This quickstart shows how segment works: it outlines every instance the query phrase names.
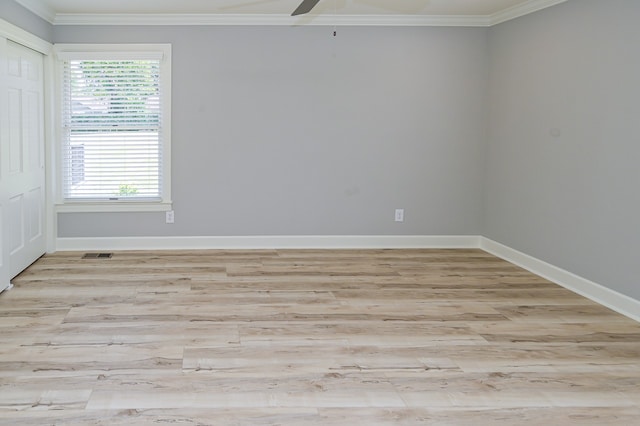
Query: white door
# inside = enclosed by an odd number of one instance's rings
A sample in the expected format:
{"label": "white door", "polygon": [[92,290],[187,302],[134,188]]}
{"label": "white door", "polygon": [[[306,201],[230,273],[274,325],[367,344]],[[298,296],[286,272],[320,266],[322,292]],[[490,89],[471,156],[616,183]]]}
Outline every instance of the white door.
{"label": "white door", "polygon": [[42,54],[6,39],[0,38],[0,139],[0,259],[0,290],[7,288],[10,279],[17,275],[45,252],[46,248],[44,232],[45,198],[44,141],[44,62]]}

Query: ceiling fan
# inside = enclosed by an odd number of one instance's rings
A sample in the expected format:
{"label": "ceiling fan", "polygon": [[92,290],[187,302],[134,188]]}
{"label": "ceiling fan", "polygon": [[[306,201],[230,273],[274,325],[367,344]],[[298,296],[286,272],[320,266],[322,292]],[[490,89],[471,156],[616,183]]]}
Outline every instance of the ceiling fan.
{"label": "ceiling fan", "polygon": [[[410,2],[399,2],[396,0],[353,0],[354,3],[362,3],[372,5],[379,8],[397,12],[401,14],[410,14],[417,13],[425,9],[432,0],[414,0]],[[303,0],[291,15],[292,16],[303,15],[309,13],[321,0]]]}
{"label": "ceiling fan", "polygon": [[[429,4],[431,0],[416,0],[401,2],[394,0],[350,0],[354,3],[362,3],[402,14],[409,14],[416,13],[422,10]],[[321,0],[302,0],[298,7],[293,12],[291,16],[303,15],[312,11]],[[272,3],[279,0],[253,0],[240,3],[236,2],[232,5],[218,7],[219,10],[258,6],[264,3]],[[341,9],[346,4],[346,0],[335,0],[334,9],[337,10],[339,4]]]}
{"label": "ceiling fan", "polygon": [[320,0],[303,0],[299,6],[295,9],[291,16],[295,16],[305,14],[309,12],[316,6],[319,1]]}

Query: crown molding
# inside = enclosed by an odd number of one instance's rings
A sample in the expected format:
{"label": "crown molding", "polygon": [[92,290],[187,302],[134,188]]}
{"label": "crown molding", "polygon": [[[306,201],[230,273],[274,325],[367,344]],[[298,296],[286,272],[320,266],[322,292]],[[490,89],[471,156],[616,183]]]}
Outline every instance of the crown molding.
{"label": "crown molding", "polygon": [[489,17],[489,26],[493,26],[516,18],[562,3],[568,0],[531,0],[518,6],[511,7],[494,14]]}
{"label": "crown molding", "polygon": [[288,15],[240,14],[73,14],[57,13],[39,0],[14,0],[19,4],[54,25],[156,25],[160,26],[175,25],[241,26],[344,26],[426,26],[473,27],[489,27],[562,3],[568,0],[531,0],[520,5],[512,7],[491,15],[325,15],[312,14],[294,17]]}
{"label": "crown molding", "polygon": [[293,17],[288,15],[225,14],[77,14],[58,14],[53,21],[53,25],[198,25],[221,26],[320,26],[453,26],[487,27],[490,23],[490,18],[483,16],[426,16],[404,15],[310,15]]}

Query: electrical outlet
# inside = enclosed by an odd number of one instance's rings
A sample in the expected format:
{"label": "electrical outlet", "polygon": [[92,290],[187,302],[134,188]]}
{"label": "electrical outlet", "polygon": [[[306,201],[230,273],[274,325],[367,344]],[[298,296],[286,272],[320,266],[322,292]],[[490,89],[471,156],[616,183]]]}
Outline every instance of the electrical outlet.
{"label": "electrical outlet", "polygon": [[169,224],[173,224],[175,219],[174,211],[172,210],[166,212],[166,223]]}
{"label": "electrical outlet", "polygon": [[395,212],[395,221],[398,222],[403,222],[404,220],[404,209],[396,209]]}

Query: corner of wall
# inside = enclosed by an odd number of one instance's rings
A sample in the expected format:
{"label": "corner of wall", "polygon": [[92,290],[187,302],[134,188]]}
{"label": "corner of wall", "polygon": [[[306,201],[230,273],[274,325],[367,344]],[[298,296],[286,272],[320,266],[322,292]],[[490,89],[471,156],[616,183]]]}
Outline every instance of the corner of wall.
{"label": "corner of wall", "polygon": [[597,283],[591,281],[565,270],[540,260],[485,237],[480,237],[480,248],[487,252],[525,269],[533,273],[611,309],[636,321],[640,322],[640,301],[636,300]]}

